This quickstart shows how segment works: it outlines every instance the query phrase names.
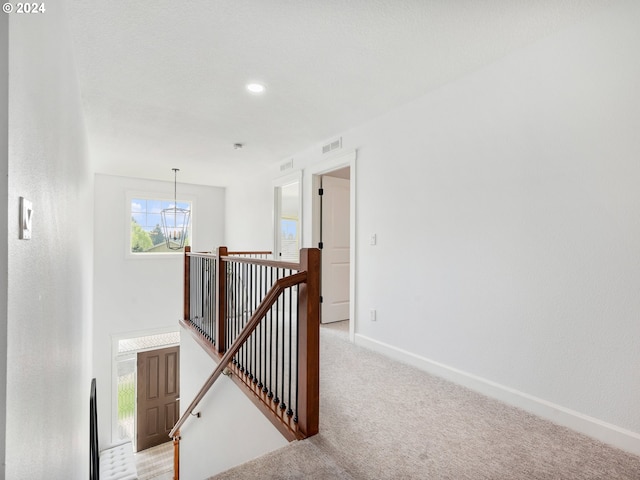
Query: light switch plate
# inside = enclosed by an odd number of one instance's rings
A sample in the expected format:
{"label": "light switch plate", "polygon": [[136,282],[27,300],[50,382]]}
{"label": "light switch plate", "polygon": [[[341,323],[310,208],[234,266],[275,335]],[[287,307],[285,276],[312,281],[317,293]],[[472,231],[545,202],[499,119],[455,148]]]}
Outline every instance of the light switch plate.
{"label": "light switch plate", "polygon": [[31,239],[32,231],[32,219],[33,209],[32,202],[28,200],[23,197],[20,197],[20,221],[19,238],[27,240]]}

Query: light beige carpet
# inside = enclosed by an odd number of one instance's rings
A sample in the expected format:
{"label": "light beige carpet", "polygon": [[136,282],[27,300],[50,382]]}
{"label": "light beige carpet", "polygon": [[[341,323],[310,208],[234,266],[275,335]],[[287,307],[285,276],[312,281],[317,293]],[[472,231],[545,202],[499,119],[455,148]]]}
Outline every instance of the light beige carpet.
{"label": "light beige carpet", "polygon": [[173,442],[169,441],[160,445],[139,452],[134,455],[139,480],[173,480]]}
{"label": "light beige carpet", "polygon": [[640,479],[640,458],[428,374],[349,343],[342,327],[323,328],[321,339],[321,382],[320,433],[311,439],[297,442],[212,478],[217,480],[238,479],[545,479]]}

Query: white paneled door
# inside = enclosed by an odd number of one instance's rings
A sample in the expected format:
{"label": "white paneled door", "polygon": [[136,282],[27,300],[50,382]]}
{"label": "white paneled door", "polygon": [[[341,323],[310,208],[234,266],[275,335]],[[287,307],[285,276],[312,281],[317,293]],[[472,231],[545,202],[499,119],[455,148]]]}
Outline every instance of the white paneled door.
{"label": "white paneled door", "polygon": [[346,179],[322,176],[322,217],[321,240],[323,244],[322,255],[322,323],[328,323],[349,319],[350,239],[350,182]]}

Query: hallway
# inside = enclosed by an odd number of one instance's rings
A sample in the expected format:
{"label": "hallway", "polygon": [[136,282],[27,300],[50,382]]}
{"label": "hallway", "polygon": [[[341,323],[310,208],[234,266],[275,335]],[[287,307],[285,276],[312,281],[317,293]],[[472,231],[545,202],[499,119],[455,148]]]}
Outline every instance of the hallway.
{"label": "hallway", "polygon": [[295,479],[403,479],[421,478],[444,479],[592,479],[613,478],[630,480],[640,478],[640,458],[416,369],[399,363],[348,342],[344,323],[324,325],[321,331],[321,376],[320,433],[310,439],[297,442],[212,478],[219,480],[262,478]]}

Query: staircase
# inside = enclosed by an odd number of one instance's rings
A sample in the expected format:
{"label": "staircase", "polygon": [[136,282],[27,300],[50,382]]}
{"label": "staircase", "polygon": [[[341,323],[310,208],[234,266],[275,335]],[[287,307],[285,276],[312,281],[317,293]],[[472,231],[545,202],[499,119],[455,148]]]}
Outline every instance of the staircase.
{"label": "staircase", "polygon": [[[268,259],[266,252],[229,252],[226,247],[219,247],[215,253],[193,253],[187,246],[184,263],[184,315],[180,323],[182,329],[218,364],[183,413],[170,434],[176,444],[176,472],[179,472],[179,440],[189,433],[189,420],[212,387],[224,372],[233,381],[288,441],[311,437],[318,432],[319,400],[319,313],[320,251],[316,249],[301,249],[299,263],[283,262]],[[189,365],[182,361],[180,369],[188,369]]]}

